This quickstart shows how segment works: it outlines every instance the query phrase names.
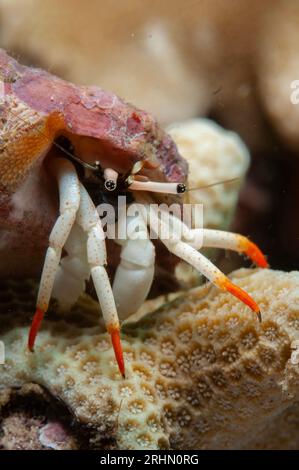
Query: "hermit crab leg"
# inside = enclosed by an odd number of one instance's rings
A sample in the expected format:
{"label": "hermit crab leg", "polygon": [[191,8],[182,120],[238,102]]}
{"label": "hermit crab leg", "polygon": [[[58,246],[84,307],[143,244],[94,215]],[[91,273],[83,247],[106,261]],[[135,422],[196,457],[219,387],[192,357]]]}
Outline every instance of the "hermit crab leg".
{"label": "hermit crab leg", "polygon": [[102,311],[103,316],[107,331],[110,334],[113,347],[120,372],[124,378],[125,372],[123,353],[120,338],[120,328],[118,316],[110,282],[108,275],[104,266],[107,264],[107,260],[105,240],[105,236],[99,215],[90,197],[82,184],[80,182],[80,205],[77,214],[76,222],[82,227],[87,236],[87,254],[88,262],[91,268],[91,274]]}
{"label": "hermit crab leg", "polygon": [[29,334],[28,345],[30,351],[34,350],[35,339],[44,315],[48,308],[49,303],[58,266],[60,261],[62,249],[68,237],[74,223],[80,202],[80,191],[78,178],[74,167],[67,159],[56,158],[51,164],[50,170],[58,181],[59,193],[59,216],[51,232],[49,239],[49,246],[47,251],[39,288],[35,314],[33,318]]}
{"label": "hermit crab leg", "polygon": [[243,253],[247,256],[258,266],[262,268],[268,268],[268,263],[264,255],[257,245],[244,236],[239,234],[218,230],[201,228],[197,229],[190,229],[185,223],[175,216],[171,215],[169,219],[175,232],[182,234],[182,239],[191,246],[197,250],[203,247],[207,247],[220,248],[235,251],[239,253]]}
{"label": "hermit crab leg", "polygon": [[116,240],[122,245],[121,254],[121,260],[116,272],[113,285],[113,292],[119,315],[121,319],[125,319],[131,314],[137,311],[145,300],[148,294],[154,277],[155,249],[153,243],[150,241],[146,222],[141,213],[130,217],[130,209],[133,209],[134,203],[128,209],[128,218],[125,213],[120,218],[118,222],[118,229],[119,233],[124,233],[121,224],[127,227],[125,240]]}
{"label": "hermit crab leg", "polygon": [[163,234],[168,233],[168,228],[163,220],[158,216],[156,211],[153,206],[149,206],[149,218],[151,226],[158,227],[161,241],[164,243],[168,250],[195,268],[213,283],[221,289],[229,292],[251,308],[257,315],[261,322],[261,316],[259,307],[255,301],[243,290],[238,286],[234,284],[211,262],[194,248],[174,235],[168,238],[163,238]]}
{"label": "hermit crab leg", "polygon": [[53,286],[52,297],[58,300],[59,304],[59,307],[65,310],[70,308],[77,300],[81,294],[85,291],[86,283],[90,277],[90,267],[87,260],[87,239],[86,235],[80,226],[75,221],[68,238],[64,246],[64,250],[67,254],[60,262]]}
{"label": "hermit crab leg", "polygon": [[[255,243],[254,243],[244,236],[239,234],[224,231],[209,229],[198,229],[202,231],[202,247],[210,247],[226,249],[238,252],[239,253],[243,253],[247,256],[258,266],[262,268],[268,268],[268,263],[264,255]],[[195,233],[196,229],[191,231],[191,233]]]}

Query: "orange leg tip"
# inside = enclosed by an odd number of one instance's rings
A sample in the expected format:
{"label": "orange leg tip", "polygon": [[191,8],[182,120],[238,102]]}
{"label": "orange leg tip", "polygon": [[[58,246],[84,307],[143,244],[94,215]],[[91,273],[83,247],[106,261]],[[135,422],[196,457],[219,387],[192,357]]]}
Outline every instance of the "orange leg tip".
{"label": "orange leg tip", "polygon": [[43,310],[37,307],[31,325],[29,333],[28,342],[28,349],[32,352],[34,352],[34,345],[36,337],[45,313]]}
{"label": "orange leg tip", "polygon": [[114,350],[115,357],[117,362],[120,373],[125,380],[125,367],[124,363],[123,352],[120,337],[120,332],[119,328],[110,328],[109,332],[111,336],[112,345]]}
{"label": "orange leg tip", "polygon": [[246,240],[245,253],[258,267],[263,268],[268,268],[269,266],[265,256],[255,243]]}
{"label": "orange leg tip", "polygon": [[261,314],[260,309],[258,305],[247,292],[242,289],[238,286],[234,284],[228,279],[224,279],[224,280],[218,283],[219,287],[225,290],[233,295],[245,304],[253,311],[256,313],[259,320],[261,323]]}

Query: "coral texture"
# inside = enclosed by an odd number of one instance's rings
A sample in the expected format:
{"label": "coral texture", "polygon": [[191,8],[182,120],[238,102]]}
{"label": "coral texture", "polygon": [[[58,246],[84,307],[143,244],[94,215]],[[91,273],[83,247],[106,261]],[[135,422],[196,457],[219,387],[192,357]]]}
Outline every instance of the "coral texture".
{"label": "coral texture", "polygon": [[32,382],[44,387],[72,413],[72,422],[83,429],[88,439],[87,447],[97,447],[129,449],[153,449],[170,447],[175,449],[295,447],[299,440],[296,415],[299,399],[299,370],[293,355],[294,342],[299,340],[299,272],[285,273],[268,270],[241,270],[234,273],[234,281],[248,291],[261,306],[263,319],[260,325],[248,309],[231,296],[207,285],[194,289],[184,296],[148,315],[138,322],[124,325],[122,337],[127,365],[127,376],[124,381],[119,375],[108,337],[98,325],[98,309],[84,297],[66,318],[57,317],[54,308],[43,325],[34,355],[26,351],[26,339],[28,331],[28,318],[25,312],[30,312],[34,298],[29,298],[30,286],[24,282],[19,304],[7,285],[1,296],[1,336],[6,348],[6,362],[1,366],[1,385],[3,389],[19,387]]}
{"label": "coral texture", "polygon": [[[238,135],[233,132],[224,129],[211,120],[207,119],[195,119],[178,123],[174,123],[166,129],[175,142],[181,155],[187,160],[189,166],[188,183],[189,188],[199,188],[188,193],[188,201],[193,204],[204,204],[204,226],[210,228],[227,229],[230,225],[237,201],[240,188],[249,165],[250,156],[248,150]],[[222,183],[206,188],[213,183]]]}

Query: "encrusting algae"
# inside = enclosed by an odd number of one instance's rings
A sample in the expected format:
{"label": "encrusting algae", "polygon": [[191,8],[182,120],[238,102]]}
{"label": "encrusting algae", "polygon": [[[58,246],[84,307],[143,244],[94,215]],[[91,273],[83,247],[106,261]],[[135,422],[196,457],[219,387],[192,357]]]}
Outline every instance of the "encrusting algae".
{"label": "encrusting algae", "polygon": [[33,383],[47,390],[70,414],[68,426],[83,430],[89,440],[84,445],[89,448],[150,449],[172,448],[177,449],[295,448],[298,443],[298,431],[299,371],[293,346],[299,339],[299,272],[286,273],[268,270],[242,270],[233,273],[233,280],[253,296],[261,307],[263,320],[260,324],[250,310],[228,294],[220,292],[209,284],[199,287],[144,317],[139,322],[123,325],[122,336],[127,374],[125,381],[120,377],[108,336],[98,324],[98,309],[96,304],[84,297],[68,316],[59,317],[53,308],[43,325],[33,354],[27,351],[26,343],[30,313],[34,299],[34,288],[30,295],[29,284],[24,284],[21,303],[14,300],[13,290],[6,288],[1,297],[1,338],[5,345],[6,361],[1,367],[1,388],[7,390]]}

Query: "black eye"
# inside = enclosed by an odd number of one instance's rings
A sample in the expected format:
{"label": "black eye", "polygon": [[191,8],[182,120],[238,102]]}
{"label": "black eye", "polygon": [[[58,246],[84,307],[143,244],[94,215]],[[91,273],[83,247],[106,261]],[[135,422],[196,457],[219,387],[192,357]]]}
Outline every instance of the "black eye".
{"label": "black eye", "polygon": [[115,181],[111,180],[106,180],[104,184],[106,190],[110,191],[114,191],[116,189],[116,185]]}
{"label": "black eye", "polygon": [[186,190],[186,185],[183,183],[179,183],[177,186],[177,193],[184,193]]}

